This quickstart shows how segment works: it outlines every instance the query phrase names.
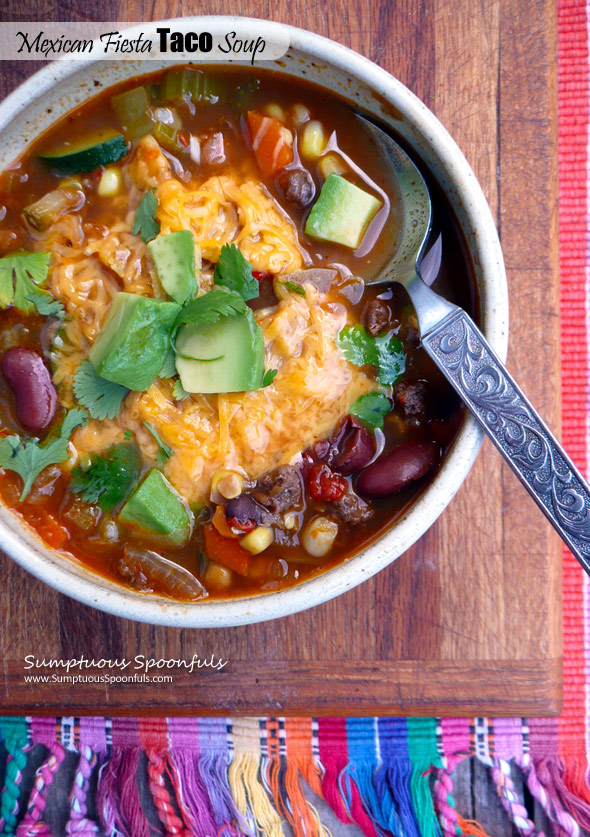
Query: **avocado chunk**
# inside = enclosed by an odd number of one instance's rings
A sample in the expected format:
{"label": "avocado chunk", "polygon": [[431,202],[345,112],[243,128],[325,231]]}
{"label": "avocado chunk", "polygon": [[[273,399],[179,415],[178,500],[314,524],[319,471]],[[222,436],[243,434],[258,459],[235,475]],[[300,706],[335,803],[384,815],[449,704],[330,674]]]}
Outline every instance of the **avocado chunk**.
{"label": "avocado chunk", "polygon": [[381,206],[382,202],[339,175],[332,172],[325,181],[318,199],[312,208],[305,226],[305,233],[314,238],[339,244],[355,249],[359,246],[370,222]]}
{"label": "avocado chunk", "polygon": [[153,260],[160,283],[168,295],[176,302],[181,305],[186,301],[195,297],[198,289],[195,262],[195,247],[192,233],[188,229],[164,235],[160,235],[148,243],[148,249]]}
{"label": "avocado chunk", "polygon": [[119,514],[119,521],[133,528],[153,533],[174,546],[184,546],[192,534],[193,524],[192,514],[173,487],[158,469],[152,469],[139,486],[131,495]]}
{"label": "avocado chunk", "polygon": [[151,385],[165,363],[170,347],[170,330],[180,307],[174,303],[121,292],[115,297],[100,335],[90,350],[89,359],[100,377],[136,391],[144,391]]}
{"label": "avocado chunk", "polygon": [[176,365],[183,388],[189,393],[219,393],[240,392],[261,388],[264,371],[265,354],[262,331],[255,321],[251,310],[247,309],[245,313],[223,317],[213,324],[184,324],[179,330],[176,342]]}
{"label": "avocado chunk", "polygon": [[85,137],[79,140],[68,141],[56,148],[41,152],[39,157],[56,170],[63,174],[70,174],[85,173],[116,162],[127,153],[128,145],[122,134],[111,129],[103,129]]}

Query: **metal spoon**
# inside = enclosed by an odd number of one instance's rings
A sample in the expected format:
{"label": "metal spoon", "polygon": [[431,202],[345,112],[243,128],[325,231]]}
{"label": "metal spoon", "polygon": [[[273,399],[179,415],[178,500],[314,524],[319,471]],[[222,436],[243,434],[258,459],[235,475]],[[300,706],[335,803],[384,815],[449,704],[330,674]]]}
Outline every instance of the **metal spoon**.
{"label": "metal spoon", "polygon": [[590,576],[590,488],[565,451],[488,344],[484,336],[466,312],[434,292],[421,278],[423,256],[431,225],[431,202],[427,187],[418,169],[399,145],[379,128],[359,116],[381,152],[393,167],[400,185],[404,213],[404,227],[397,250],[384,269],[369,283],[400,282],[408,291],[417,315],[422,345],[455,389],[585,570]]}

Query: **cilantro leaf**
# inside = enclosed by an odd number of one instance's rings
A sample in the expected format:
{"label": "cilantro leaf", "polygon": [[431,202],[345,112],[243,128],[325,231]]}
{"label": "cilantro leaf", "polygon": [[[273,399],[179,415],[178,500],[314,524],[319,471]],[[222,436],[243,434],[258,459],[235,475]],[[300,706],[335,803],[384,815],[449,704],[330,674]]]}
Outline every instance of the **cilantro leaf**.
{"label": "cilantro leaf", "polygon": [[376,428],[382,429],[384,416],[388,414],[391,410],[391,404],[388,398],[384,395],[380,393],[369,393],[362,396],[354,402],[350,408],[349,412],[359,418],[364,424],[373,429]]}
{"label": "cilantro leaf", "polygon": [[186,398],[190,395],[183,387],[179,377],[174,384],[173,393],[173,397],[178,401],[184,400]]}
{"label": "cilantro leaf", "polygon": [[181,325],[188,323],[202,325],[216,323],[220,318],[240,314],[244,314],[249,310],[243,298],[235,291],[219,289],[214,289],[184,305],[174,321],[172,331],[173,335]]}
{"label": "cilantro leaf", "polygon": [[343,328],[337,339],[337,343],[343,354],[345,359],[357,366],[372,365],[378,368],[378,378],[381,384],[394,384],[405,371],[406,359],[402,344],[400,340],[387,334],[376,337],[370,336],[362,325],[357,324]]}
{"label": "cilantro leaf", "polygon": [[38,475],[49,465],[58,464],[68,459],[69,455],[69,440],[74,430],[87,422],[87,412],[79,408],[74,408],[67,413],[63,421],[58,435],[48,439],[41,445],[37,439],[23,439],[17,435],[6,436],[0,440],[0,467],[17,473],[23,479],[23,488],[20,498],[21,502],[25,499]]}
{"label": "cilantro leaf", "polygon": [[159,373],[158,377],[163,378],[170,378],[174,377],[177,373],[175,362],[175,354],[174,349],[170,348],[165,360],[162,368]]}
{"label": "cilantro leaf", "polygon": [[164,465],[174,453],[173,449],[165,443],[163,441],[154,427],[149,422],[145,421],[143,423],[156,442],[158,447],[158,452],[156,460],[160,465]]}
{"label": "cilantro leaf", "polygon": [[269,386],[273,381],[277,374],[278,370],[276,369],[269,369],[265,371],[263,378],[262,385],[263,388]]}
{"label": "cilantro leaf", "polygon": [[345,359],[357,366],[370,365],[377,365],[377,354],[374,343],[374,339],[366,331],[362,325],[356,323],[356,325],[344,327],[337,338],[338,345],[344,355]]}
{"label": "cilantro leaf", "polygon": [[219,258],[215,268],[214,277],[215,284],[225,287],[239,294],[245,301],[259,297],[260,291],[258,281],[253,277],[252,267],[242,254],[238,246],[231,244],[225,244],[221,249]]}
{"label": "cilantro leaf", "polygon": [[301,296],[305,297],[306,293],[305,288],[298,284],[294,282],[290,281],[286,281],[282,283],[286,289]]}
{"label": "cilantro leaf", "polygon": [[98,376],[90,361],[83,361],[78,368],[74,378],[73,391],[79,403],[86,407],[92,417],[99,420],[112,419],[117,415],[121,407],[121,403],[130,390],[121,385],[110,382]]}
{"label": "cilantro leaf", "polygon": [[129,429],[127,429],[124,434],[124,438],[127,442],[128,441],[132,438],[133,432]]}
{"label": "cilantro leaf", "polygon": [[65,316],[65,309],[61,301],[56,299],[47,291],[43,289],[38,289],[33,293],[29,294],[26,298],[28,301],[32,302],[40,315],[53,317],[57,319],[63,319]]}
{"label": "cilantro leaf", "polygon": [[145,193],[136,210],[133,228],[133,234],[140,235],[144,242],[148,242],[154,239],[160,233],[160,224],[156,217],[158,202],[154,188]]}
{"label": "cilantro leaf", "polygon": [[395,383],[403,374],[406,368],[406,358],[402,343],[398,338],[384,335],[374,338],[377,355],[378,378],[381,383],[386,385]]}
{"label": "cilantro leaf", "polygon": [[73,492],[81,495],[84,501],[91,504],[97,503],[105,511],[110,511],[124,499],[138,476],[141,464],[141,457],[136,445],[121,443],[112,446],[100,456],[92,456],[90,466],[86,469],[77,468],[72,471],[72,476],[70,487]]}
{"label": "cilantro leaf", "polygon": [[0,258],[0,308],[5,308],[13,304],[22,311],[29,314],[35,307],[33,301],[29,300],[29,296],[39,294],[39,287],[47,280],[50,254],[46,252],[16,252]]}

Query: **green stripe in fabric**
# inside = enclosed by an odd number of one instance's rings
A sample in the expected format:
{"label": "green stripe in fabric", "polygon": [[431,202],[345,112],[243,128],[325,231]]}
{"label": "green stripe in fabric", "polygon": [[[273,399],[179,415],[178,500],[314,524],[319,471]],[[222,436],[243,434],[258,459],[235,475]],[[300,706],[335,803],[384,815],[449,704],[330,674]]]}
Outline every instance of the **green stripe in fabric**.
{"label": "green stripe in fabric", "polygon": [[429,787],[430,768],[442,766],[437,746],[436,719],[421,719],[407,718],[408,750],[412,766],[411,790],[414,807],[417,815],[420,833],[423,837],[439,837],[440,830],[434,809],[432,797]]}

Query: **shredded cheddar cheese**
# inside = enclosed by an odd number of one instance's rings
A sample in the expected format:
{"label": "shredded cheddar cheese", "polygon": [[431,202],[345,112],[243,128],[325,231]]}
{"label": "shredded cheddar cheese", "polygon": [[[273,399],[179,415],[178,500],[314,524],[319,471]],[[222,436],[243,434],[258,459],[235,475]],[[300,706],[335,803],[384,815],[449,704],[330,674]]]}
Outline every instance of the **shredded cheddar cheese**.
{"label": "shredded cheddar cheese", "polygon": [[[78,454],[98,452],[123,439],[126,430],[131,430],[147,462],[156,458],[156,442],[143,423],[148,422],[173,451],[165,469],[167,477],[190,503],[207,501],[213,474],[224,469],[237,471],[254,480],[279,465],[295,461],[306,447],[327,436],[356,399],[375,388],[375,381],[362,370],[345,362],[335,340],[347,320],[347,308],[308,283],[305,296],[286,292],[275,307],[259,310],[255,315],[264,335],[266,368],[279,370],[271,386],[252,392],[208,395],[192,395],[179,402],[173,396],[173,380],[157,379],[146,392],[129,392],[116,419],[91,422],[76,431],[72,440]],[[188,183],[178,181],[154,139],[146,137],[123,170],[130,206],[136,206],[146,188],[156,187],[162,233],[190,229],[206,263],[198,281],[203,294],[212,284],[212,267],[224,243],[235,242],[255,269],[280,274],[304,267],[307,258],[298,241],[296,229],[262,184],[249,177],[242,180],[228,174]],[[51,290],[63,302],[71,318],[65,324],[56,380],[63,402],[72,401],[72,379],[102,327],[115,293],[122,290],[147,296],[163,295],[144,242],[132,234],[133,210],[122,221],[119,216],[109,228],[88,224],[84,230],[72,216],[64,216],[38,244],[52,253]]]}

